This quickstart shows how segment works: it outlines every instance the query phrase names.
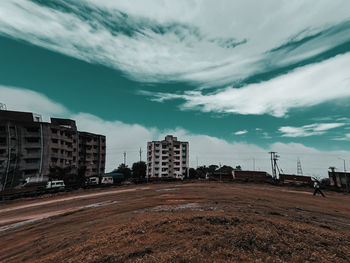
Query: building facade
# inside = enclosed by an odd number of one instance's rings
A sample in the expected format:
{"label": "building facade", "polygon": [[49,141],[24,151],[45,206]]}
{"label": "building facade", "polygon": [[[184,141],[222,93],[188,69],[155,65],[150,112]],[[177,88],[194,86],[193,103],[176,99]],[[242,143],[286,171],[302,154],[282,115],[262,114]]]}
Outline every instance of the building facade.
{"label": "building facade", "polygon": [[78,166],[80,167],[84,166],[86,168],[85,175],[88,177],[100,177],[104,175],[105,167],[105,163],[106,141],[105,136],[86,132],[78,132],[79,139],[79,143],[78,147],[79,151],[79,157]]}
{"label": "building facade", "polygon": [[[101,176],[104,174],[105,160],[105,136],[81,132],[78,131],[74,120],[55,118],[51,118],[51,122],[42,122],[40,115],[26,112],[18,112],[14,111],[0,110],[0,190],[7,188],[13,188],[20,184],[25,178],[32,177],[40,177],[49,176],[53,169],[68,169],[70,174],[77,174],[80,167],[86,167],[86,176]],[[86,137],[92,137],[92,142],[90,143]]]}
{"label": "building facade", "polygon": [[350,192],[350,173],[346,172],[341,172],[335,171],[335,169],[334,167],[330,167],[331,171],[328,171],[329,179],[331,187],[332,186],[341,189],[346,189],[347,192]]}
{"label": "building facade", "polygon": [[188,177],[189,173],[189,142],[184,142],[178,141],[177,138],[171,135],[166,135],[165,140],[159,141],[153,141],[147,143],[147,170],[146,175],[148,178],[155,177],[172,177],[177,178]]}

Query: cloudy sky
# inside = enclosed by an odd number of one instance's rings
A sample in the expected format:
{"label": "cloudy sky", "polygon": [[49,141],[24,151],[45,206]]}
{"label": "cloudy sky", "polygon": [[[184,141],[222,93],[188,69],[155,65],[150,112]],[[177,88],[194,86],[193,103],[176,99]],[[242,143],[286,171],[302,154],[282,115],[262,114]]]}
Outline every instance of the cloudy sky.
{"label": "cloudy sky", "polygon": [[350,1],[340,0],[289,1],[285,0],[217,0],[135,0],[131,1],[89,0],[0,0],[0,101],[6,104],[8,109],[30,111],[42,114],[47,121],[49,116],[75,118],[79,129],[107,135],[107,171],[122,163],[122,152],[126,151],[129,165],[138,159],[138,147],[145,149],[146,141],[159,139],[170,133],[190,142],[190,165],[216,164],[239,165],[246,169],[257,169],[270,171],[268,150],[280,153],[280,167],[286,172],[295,173],[297,158],[301,160],[304,173],[324,177],[330,165],[343,170],[343,159],[350,166]]}

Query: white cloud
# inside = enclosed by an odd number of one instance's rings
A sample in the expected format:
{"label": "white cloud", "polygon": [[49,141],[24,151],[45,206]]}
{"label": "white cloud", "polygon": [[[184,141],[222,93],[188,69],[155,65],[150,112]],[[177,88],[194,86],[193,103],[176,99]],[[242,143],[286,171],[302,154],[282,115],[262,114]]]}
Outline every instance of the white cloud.
{"label": "white cloud", "polygon": [[[350,141],[350,133],[345,134],[344,136],[340,137],[336,137],[331,140],[340,141]],[[345,130],[347,128],[346,126]]]}
{"label": "white cloud", "polygon": [[316,124],[305,125],[300,127],[284,126],[279,128],[279,132],[283,133],[282,137],[305,137],[315,135],[320,135],[324,134],[328,130],[344,126],[346,124],[344,123],[314,123]]}
{"label": "white cloud", "polygon": [[248,131],[246,130],[242,130],[240,131],[234,132],[234,135],[242,135],[248,133]]}
{"label": "white cloud", "polygon": [[[345,0],[296,2],[292,1],[222,1],[218,2],[197,0],[167,1],[163,0],[145,1],[111,1],[103,0],[57,1],[57,3],[70,8],[70,12],[46,7],[50,2],[41,5],[30,1],[22,0],[12,0],[10,1],[0,1],[0,34],[19,39],[90,62],[103,64],[123,71],[133,78],[143,81],[167,81],[172,80],[195,81],[207,86],[231,83],[256,73],[263,72],[269,67],[284,66],[302,59],[309,58],[334,46],[349,40],[349,29],[335,30],[324,36],[320,36],[293,50],[277,52],[271,57],[268,51],[291,40],[296,41],[320,31],[329,26],[346,21],[349,17],[350,2]],[[226,48],[219,44],[226,41],[241,42],[247,39],[246,43],[233,48]],[[85,15],[89,7],[92,11],[89,16]],[[126,18],[118,12],[125,12],[128,16]]]}
{"label": "white cloud", "polygon": [[[343,164],[337,157],[341,156],[349,161],[350,157],[350,152],[346,151],[322,151],[299,144],[293,143],[288,144],[280,143],[274,143],[265,149],[256,145],[245,143],[231,142],[215,137],[202,134],[194,134],[180,127],[172,130],[162,130],[158,128],[152,128],[146,127],[136,124],[128,124],[118,121],[106,121],[96,116],[86,113],[72,113],[63,106],[56,102],[39,93],[24,89],[2,86],[0,89],[0,98],[6,98],[7,105],[9,110],[15,110],[32,111],[34,105],[40,105],[40,110],[35,107],[37,113],[42,113],[47,117],[51,116],[56,117],[70,118],[76,120],[79,131],[80,130],[106,135],[107,139],[107,143],[106,170],[109,171],[118,166],[123,160],[123,152],[127,151],[127,164],[130,166],[139,159],[138,151],[140,146],[143,150],[142,157],[144,161],[146,154],[145,150],[147,141],[154,140],[161,140],[168,134],[172,134],[177,136],[179,140],[185,141],[189,141],[190,157],[190,166],[195,168],[197,156],[200,165],[219,164],[219,163],[233,166],[240,165],[245,169],[253,169],[253,160],[254,158],[256,168],[260,170],[270,171],[270,161],[268,151],[277,151],[281,156],[279,163],[284,172],[295,173],[296,167],[296,161],[298,157],[302,160],[304,173],[323,176],[327,176],[327,170],[329,166],[337,166],[340,170]],[[324,130],[327,126],[318,126],[318,130]]]}
{"label": "white cloud", "polygon": [[1,86],[0,84],[0,102],[5,104],[9,110],[14,109],[21,111],[27,111],[36,113],[42,115],[44,121],[49,121],[51,115],[62,116],[70,112],[62,105],[53,101],[44,95],[30,90],[18,89],[20,88]]}
{"label": "white cloud", "polygon": [[321,63],[309,65],[295,70],[288,74],[280,76],[271,80],[255,84],[250,84],[238,89],[231,87],[209,94],[205,94],[200,91],[190,91],[183,94],[159,93],[147,93],[153,97],[153,100],[161,102],[173,99],[182,99],[186,101],[181,107],[183,110],[196,109],[205,112],[252,114],[258,115],[263,114],[269,114],[278,117],[282,117],[291,109],[301,107],[310,107],[321,103],[338,99],[344,99],[350,97],[350,80],[349,76],[350,58],[350,54],[336,56]]}

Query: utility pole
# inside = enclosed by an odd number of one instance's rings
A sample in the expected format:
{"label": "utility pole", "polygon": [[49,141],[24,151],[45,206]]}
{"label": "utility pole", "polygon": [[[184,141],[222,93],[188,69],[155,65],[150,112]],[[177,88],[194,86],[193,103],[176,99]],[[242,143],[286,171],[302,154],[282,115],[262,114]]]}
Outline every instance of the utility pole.
{"label": "utility pole", "polygon": [[140,146],[139,152],[140,162],[142,161],[142,150]]}
{"label": "utility pole", "polygon": [[297,162],[297,175],[303,175],[303,173],[300,159],[298,157]]}
{"label": "utility pole", "polygon": [[346,160],[342,158],[338,158],[341,160],[343,160],[344,169],[344,173],[346,173]]}
{"label": "utility pole", "polygon": [[255,171],[255,158],[253,156],[253,171]]}
{"label": "utility pole", "polygon": [[196,167],[198,170],[198,156],[196,156],[196,161],[197,167]]}
{"label": "utility pole", "polygon": [[126,166],[126,154],[125,150],[123,154],[124,158],[124,166]]}
{"label": "utility pole", "polygon": [[277,161],[280,156],[276,154],[278,153],[276,152],[269,152],[271,161],[272,173],[273,179],[277,179],[277,171],[279,171],[278,164],[277,166]]}
{"label": "utility pole", "polygon": [[350,191],[349,187],[350,189],[349,182],[350,181],[349,177],[346,172],[346,160],[342,158],[338,158],[342,160],[343,160],[344,170],[344,174],[346,182],[345,181],[346,185],[346,191],[348,192]]}

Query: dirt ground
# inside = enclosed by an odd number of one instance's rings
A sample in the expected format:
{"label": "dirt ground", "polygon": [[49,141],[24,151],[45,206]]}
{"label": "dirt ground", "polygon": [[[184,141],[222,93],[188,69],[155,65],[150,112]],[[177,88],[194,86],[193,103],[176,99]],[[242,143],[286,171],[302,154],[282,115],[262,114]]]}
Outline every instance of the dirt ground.
{"label": "dirt ground", "polygon": [[294,188],[252,184],[198,182],[181,184],[176,183],[92,189],[41,197],[37,199],[23,199],[0,203],[0,262],[184,262],[350,262],[350,195],[332,192],[325,192],[326,198],[312,195],[312,188]]}

